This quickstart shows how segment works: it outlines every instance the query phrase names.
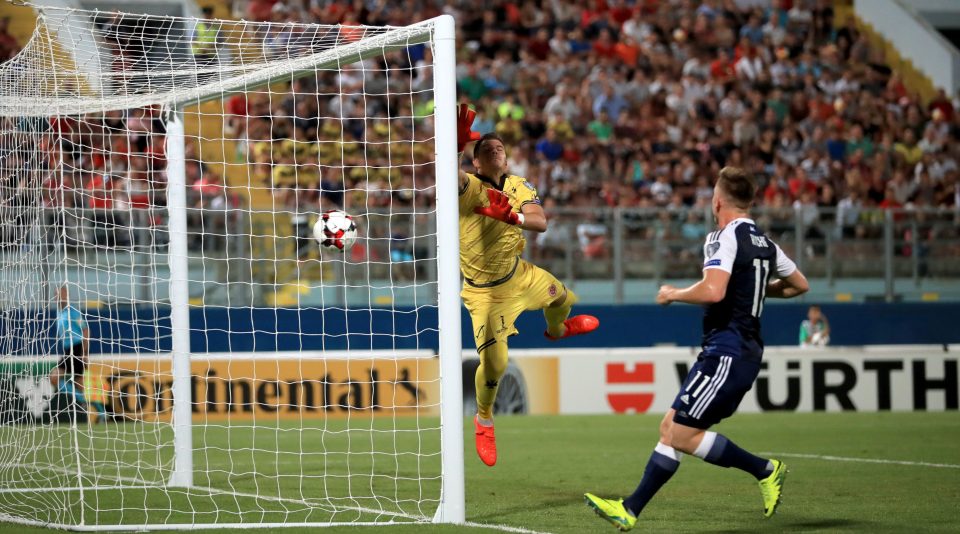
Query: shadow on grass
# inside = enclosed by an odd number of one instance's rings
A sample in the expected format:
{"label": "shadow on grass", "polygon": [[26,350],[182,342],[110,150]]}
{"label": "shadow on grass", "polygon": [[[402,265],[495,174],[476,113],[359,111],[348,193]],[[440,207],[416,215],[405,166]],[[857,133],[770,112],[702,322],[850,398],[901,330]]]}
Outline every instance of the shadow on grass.
{"label": "shadow on grass", "polygon": [[774,520],[764,526],[756,528],[745,528],[712,530],[706,531],[713,533],[744,533],[780,531],[802,531],[815,530],[848,531],[866,532],[873,531],[872,522],[852,519],[830,518],[805,519],[801,518]]}
{"label": "shadow on grass", "polygon": [[[529,502],[513,506],[498,506],[497,508],[486,513],[468,514],[467,520],[482,523],[490,523],[505,524],[513,520],[524,515],[529,515],[531,510]],[[585,514],[589,511],[589,517],[594,515],[590,509],[584,505],[582,497],[579,500],[570,498],[569,493],[564,495],[543,499],[538,499],[536,504],[537,510],[557,510],[564,507],[569,507],[573,508],[583,506],[583,510]]]}

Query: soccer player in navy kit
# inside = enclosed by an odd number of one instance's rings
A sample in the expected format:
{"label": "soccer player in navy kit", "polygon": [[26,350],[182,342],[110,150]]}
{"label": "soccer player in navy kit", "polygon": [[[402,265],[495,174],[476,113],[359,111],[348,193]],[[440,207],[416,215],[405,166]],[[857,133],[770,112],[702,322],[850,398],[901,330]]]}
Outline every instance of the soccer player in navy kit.
{"label": "soccer player in navy kit", "polygon": [[632,529],[640,513],[649,501],[677,470],[683,453],[692,454],[714,465],[738,468],[751,474],[758,480],[764,503],[764,516],[771,517],[780,501],[787,466],[777,460],[758,457],[740,448],[725,436],[708,430],[711,426],[732,415],[758,375],[763,349],[759,322],[765,297],[790,298],[805,293],[809,288],[806,278],[780,248],[763,234],[747,214],[758,189],[751,177],[742,169],[727,166],[720,171],[714,191],[712,208],[720,229],[708,235],[704,247],[703,279],[692,286],[682,289],[667,285],[661,286],[656,301],[664,306],[676,302],[705,305],[702,350],[660,426],[660,438],[647,464],[641,481],[635,492],[625,499],[604,499],[587,492],[585,499],[598,515],[624,531]]}

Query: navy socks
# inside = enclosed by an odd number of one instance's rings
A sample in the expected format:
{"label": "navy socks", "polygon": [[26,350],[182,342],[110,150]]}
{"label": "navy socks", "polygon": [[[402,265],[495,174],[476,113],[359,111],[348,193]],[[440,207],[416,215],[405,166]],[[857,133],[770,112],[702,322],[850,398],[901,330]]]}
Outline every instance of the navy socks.
{"label": "navy socks", "polygon": [[711,464],[726,468],[733,467],[748,472],[759,480],[767,477],[772,471],[772,466],[768,460],[754,455],[741,448],[721,434],[713,432],[706,432],[702,441],[694,454]]}
{"label": "navy socks", "polygon": [[659,442],[647,463],[642,480],[634,493],[624,500],[624,506],[636,516],[640,513],[645,506],[659,490],[673,475],[679,467],[682,453]]}

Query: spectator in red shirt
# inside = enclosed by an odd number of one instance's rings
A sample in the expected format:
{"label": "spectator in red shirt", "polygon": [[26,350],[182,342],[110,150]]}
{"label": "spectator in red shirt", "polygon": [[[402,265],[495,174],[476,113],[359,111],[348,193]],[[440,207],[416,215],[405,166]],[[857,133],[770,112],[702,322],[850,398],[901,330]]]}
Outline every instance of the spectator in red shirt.
{"label": "spectator in red shirt", "polygon": [[113,183],[112,178],[104,173],[95,173],[87,181],[84,188],[87,199],[87,207],[93,209],[92,213],[85,216],[86,220],[93,224],[93,242],[98,245],[113,246],[117,243],[116,229],[117,225],[117,219],[114,212]]}
{"label": "spectator in red shirt", "polygon": [[537,60],[542,61],[546,60],[550,52],[549,34],[547,28],[541,28],[536,33],[527,43],[527,49]]}
{"label": "spectator in red shirt", "polygon": [[836,108],[827,95],[820,95],[820,97],[809,101],[811,119],[820,122],[825,122],[836,114]]}
{"label": "spectator in red shirt", "polygon": [[790,192],[785,181],[780,174],[776,172],[771,177],[769,182],[763,193],[764,203],[767,204],[771,204],[778,195],[786,195]]}
{"label": "spectator in red shirt", "polygon": [[271,20],[273,7],[277,2],[279,0],[251,0],[248,6],[248,14],[253,21],[267,21]]}
{"label": "spectator in red shirt", "polygon": [[224,188],[221,178],[211,170],[205,170],[200,178],[196,179],[191,185],[192,190],[199,196],[200,201],[200,205],[205,205],[212,198],[222,193]]}
{"label": "spectator in red shirt", "polygon": [[613,40],[610,30],[604,28],[600,33],[598,39],[593,44],[593,53],[599,58],[612,58],[616,56],[615,47],[616,44]]}
{"label": "spectator in red shirt", "polygon": [[898,222],[904,219],[905,215],[901,210],[903,208],[903,204],[898,201],[896,188],[891,185],[885,188],[885,194],[883,200],[879,203],[879,207],[884,210],[898,210],[893,216],[894,221]]}
{"label": "spectator in red shirt", "polygon": [[817,185],[810,181],[806,172],[802,167],[797,167],[792,178],[788,182],[789,191],[792,200],[797,200],[805,191],[815,195],[817,191]]}
{"label": "spectator in red shirt", "polygon": [[516,4],[515,2],[506,2],[503,7],[505,15],[506,22],[512,26],[519,26],[521,23],[522,16],[520,8]]}
{"label": "spectator in red shirt", "polygon": [[718,50],[718,57],[710,64],[710,73],[712,78],[720,83],[724,83],[735,78],[735,71],[728,52],[722,48]]}
{"label": "spectator in red shirt", "polygon": [[614,54],[622,61],[625,66],[632,68],[637,66],[640,53],[640,49],[636,42],[628,34],[622,33],[619,41],[614,46]]}
{"label": "spectator in red shirt", "polygon": [[0,61],[12,58],[18,52],[20,48],[16,40],[8,31],[10,19],[9,17],[0,18]]}
{"label": "spectator in red shirt", "polygon": [[615,0],[613,6],[609,8],[608,16],[615,28],[620,28],[623,24],[625,22],[631,18],[633,14],[633,9],[626,4],[625,0]]}
{"label": "spectator in red shirt", "polygon": [[226,103],[225,108],[226,113],[225,128],[225,133],[233,137],[235,137],[245,132],[246,121],[250,112],[250,107],[246,94],[240,93],[229,98]]}
{"label": "spectator in red shirt", "polygon": [[585,2],[586,6],[580,11],[580,26],[586,30],[592,27],[606,24],[604,18],[608,10],[606,0],[594,0]]}
{"label": "spectator in red shirt", "polygon": [[952,122],[954,115],[954,108],[950,99],[948,98],[944,89],[939,89],[936,97],[932,100],[928,106],[928,110],[933,114],[938,109],[942,115],[943,120],[947,122]]}

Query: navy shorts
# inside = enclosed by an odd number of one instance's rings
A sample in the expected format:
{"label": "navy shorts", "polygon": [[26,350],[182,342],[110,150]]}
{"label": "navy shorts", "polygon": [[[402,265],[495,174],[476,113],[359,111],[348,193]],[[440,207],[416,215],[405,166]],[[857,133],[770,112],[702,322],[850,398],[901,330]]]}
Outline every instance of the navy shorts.
{"label": "navy shorts", "polygon": [[672,405],[675,410],[674,422],[695,428],[706,429],[732,415],[736,410],[746,393],[751,389],[760,369],[759,363],[725,355],[701,353],[692,367]]}

